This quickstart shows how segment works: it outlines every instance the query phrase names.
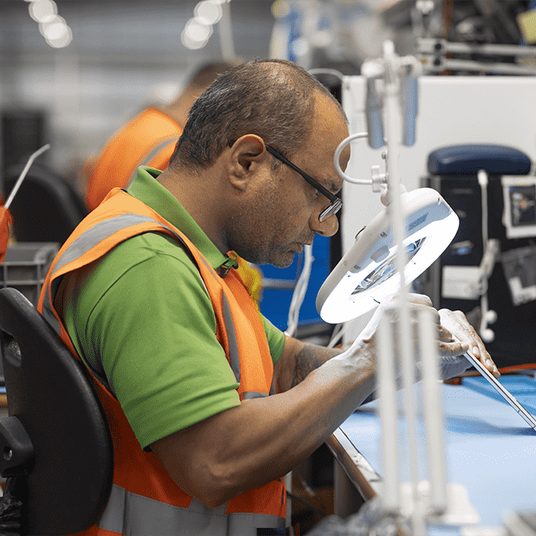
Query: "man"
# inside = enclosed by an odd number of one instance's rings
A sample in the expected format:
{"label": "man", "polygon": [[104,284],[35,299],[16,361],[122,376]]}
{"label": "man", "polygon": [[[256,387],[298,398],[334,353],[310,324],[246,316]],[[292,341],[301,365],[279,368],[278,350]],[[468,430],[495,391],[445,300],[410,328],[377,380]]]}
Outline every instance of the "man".
{"label": "man", "polygon": [[[106,511],[89,534],[156,534],[235,535],[278,534],[285,521],[285,491],[281,477],[311,455],[375,388],[375,330],[384,306],[380,307],[362,334],[352,357],[285,336],[259,314],[226,252],[233,251],[250,262],[286,267],[316,233],[331,237],[338,229],[336,194],[343,185],[333,166],[334,150],[348,134],[345,117],[338,103],[321,84],[293,63],[278,61],[255,61],[237,67],[222,76],[196,101],[168,169],[162,173],[143,167],[127,192],[117,190],[87,218],[64,245],[49,272],[39,307],[72,350],[88,365],[109,420],[115,448],[114,486]],[[480,340],[461,314],[452,314],[460,329],[456,334],[464,343],[454,342],[450,332],[439,326],[440,356],[451,359],[472,347],[482,362],[490,358]],[[431,302],[422,296],[413,296],[414,307],[429,307]],[[461,356],[449,373],[458,374],[468,366]],[[280,159],[286,157],[307,174],[308,179]],[[344,164],[350,159],[347,151],[341,156]],[[487,366],[498,375],[491,360]]]}

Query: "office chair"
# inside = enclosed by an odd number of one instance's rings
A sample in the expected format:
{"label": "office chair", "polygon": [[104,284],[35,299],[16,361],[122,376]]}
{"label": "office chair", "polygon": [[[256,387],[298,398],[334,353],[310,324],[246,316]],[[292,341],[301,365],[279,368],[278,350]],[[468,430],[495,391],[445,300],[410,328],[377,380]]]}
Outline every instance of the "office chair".
{"label": "office chair", "polygon": [[[46,165],[34,162],[13,201],[10,208],[14,221],[13,228],[16,239],[20,242],[56,242],[62,244],[68,237],[88,212],[82,199],[71,184],[54,172]],[[5,193],[7,198],[22,170],[23,166],[14,166],[6,172],[4,180]]]}
{"label": "office chair", "polygon": [[112,485],[113,465],[113,448],[106,418],[85,367],[76,360],[49,324],[20,292],[13,288],[0,289],[0,338],[4,369],[9,417],[0,418],[0,474],[7,479],[4,496],[0,501],[0,534],[9,527],[9,535],[60,535],[77,533],[92,526],[100,516],[106,505]]}

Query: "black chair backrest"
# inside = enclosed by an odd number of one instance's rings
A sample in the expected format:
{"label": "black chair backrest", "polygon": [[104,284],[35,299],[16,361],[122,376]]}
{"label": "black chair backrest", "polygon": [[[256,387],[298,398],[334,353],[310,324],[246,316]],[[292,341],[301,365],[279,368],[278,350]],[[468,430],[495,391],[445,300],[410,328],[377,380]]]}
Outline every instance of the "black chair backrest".
{"label": "black chair backrest", "polygon": [[111,488],[113,471],[113,447],[105,415],[85,367],[71,353],[48,323],[19,291],[13,288],[0,289],[0,336],[6,386],[9,417],[0,420],[18,419],[29,437],[34,451],[34,458],[28,473],[14,478],[22,479],[24,516],[27,522],[25,534],[59,535],[76,533],[91,527],[100,516],[107,502]]}
{"label": "black chair backrest", "polygon": [[[54,242],[63,243],[88,212],[80,196],[72,185],[45,165],[34,163],[28,172],[10,207],[14,222],[13,226],[16,239],[20,242]],[[16,166],[7,171],[4,180],[5,193],[7,198],[22,170],[23,166]]]}

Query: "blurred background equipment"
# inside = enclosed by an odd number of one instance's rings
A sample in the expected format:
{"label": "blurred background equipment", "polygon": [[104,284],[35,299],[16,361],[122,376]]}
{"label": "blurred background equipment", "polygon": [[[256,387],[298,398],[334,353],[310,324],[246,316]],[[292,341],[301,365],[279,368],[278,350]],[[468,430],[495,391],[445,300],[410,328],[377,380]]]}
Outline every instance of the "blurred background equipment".
{"label": "blurred background equipment", "polygon": [[[536,361],[536,331],[533,326],[536,315],[536,299],[522,304],[513,300],[508,281],[513,276],[505,276],[501,255],[506,255],[509,260],[515,251],[529,247],[536,233],[522,238],[507,238],[504,222],[505,201],[501,179],[505,177],[526,179],[530,172],[532,164],[531,159],[523,152],[507,146],[474,144],[439,148],[431,153],[428,160],[429,176],[423,182],[439,191],[460,216],[460,228],[453,242],[439,261],[428,273],[429,279],[422,289],[430,293],[436,306],[463,310],[486,341],[487,346],[497,365],[501,367]],[[532,280],[534,270],[530,269],[520,280]],[[523,265],[520,258],[517,262],[518,278]],[[487,181],[482,180],[481,171],[487,175]]]}
{"label": "blurred background equipment", "polygon": [[[421,178],[429,176],[428,159],[430,154],[443,147],[467,145],[509,146],[516,155],[519,150],[531,163],[536,161],[536,147],[534,143],[536,132],[536,78],[528,76],[452,76],[422,76],[419,81],[419,111],[416,121],[416,142],[411,149],[402,149],[400,153],[401,180],[409,191],[421,186]],[[370,221],[381,208],[381,203],[373,193],[363,189],[348,188],[345,184],[343,191],[346,206],[359,207],[351,212],[344,210],[341,224],[343,253],[352,248],[357,232]],[[343,102],[349,118],[351,131],[357,132],[363,129],[367,122],[366,107],[367,82],[360,76],[346,78],[343,88]],[[371,167],[381,162],[381,149],[376,150],[357,143],[353,148],[347,171],[350,175],[365,178],[370,175]],[[481,236],[480,190],[475,172],[472,181],[475,186],[474,199],[465,208],[478,225],[477,236],[471,235],[476,240]],[[500,194],[500,206],[489,203],[489,218],[500,223],[502,218],[502,185],[491,178],[488,190],[491,197],[496,184]],[[533,177],[534,173],[530,164],[524,166],[524,175],[516,176],[516,180]],[[347,334],[349,341],[364,325],[365,317],[362,324],[356,321],[354,329]],[[457,205],[442,194],[448,204],[457,211]],[[519,358],[532,362],[533,358],[522,353]],[[482,257],[478,257],[473,266],[479,266]],[[491,231],[489,238],[496,238]]]}
{"label": "blurred background equipment", "polygon": [[[52,242],[63,243],[88,212],[80,196],[70,183],[53,171],[50,167],[40,163],[36,163],[31,167],[14,200],[10,209],[13,216],[13,230],[17,241],[24,242]],[[15,184],[21,170],[21,166],[13,166],[5,172],[5,187],[8,196]]]}
{"label": "blurred background equipment", "polygon": [[3,204],[0,208],[0,262],[3,262],[7,248],[10,242],[10,237],[11,227],[13,223],[13,219],[10,208],[26,177],[35,159],[50,148],[50,144],[47,144],[31,154],[28,160],[17,177],[10,189],[9,195]]}

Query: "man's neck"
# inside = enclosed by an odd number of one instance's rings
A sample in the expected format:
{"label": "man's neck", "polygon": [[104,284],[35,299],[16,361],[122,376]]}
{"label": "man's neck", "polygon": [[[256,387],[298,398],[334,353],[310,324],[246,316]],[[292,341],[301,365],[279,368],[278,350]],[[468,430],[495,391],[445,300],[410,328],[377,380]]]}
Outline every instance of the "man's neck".
{"label": "man's neck", "polygon": [[226,243],[223,218],[222,217],[222,204],[215,192],[220,190],[216,187],[206,185],[213,185],[217,180],[217,176],[208,176],[206,171],[202,179],[196,174],[190,174],[186,172],[178,172],[169,168],[158,177],[159,182],[177,199],[213,243],[225,255],[229,249]]}

